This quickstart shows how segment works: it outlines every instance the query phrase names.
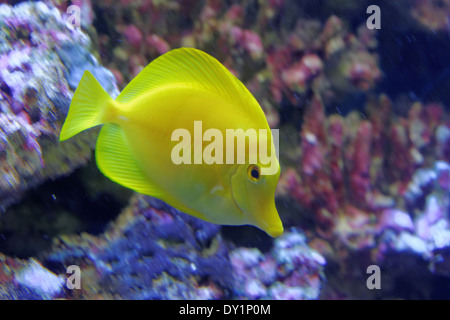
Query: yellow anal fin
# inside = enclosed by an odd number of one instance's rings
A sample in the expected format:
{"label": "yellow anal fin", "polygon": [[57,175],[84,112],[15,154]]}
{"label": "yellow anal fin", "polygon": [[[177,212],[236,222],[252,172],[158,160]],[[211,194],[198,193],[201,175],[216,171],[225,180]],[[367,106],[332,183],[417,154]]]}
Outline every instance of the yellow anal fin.
{"label": "yellow anal fin", "polygon": [[105,124],[101,130],[97,141],[96,150],[96,162],[101,172],[110,179],[124,186],[140,193],[158,197],[160,191],[149,182],[144,173],[137,163],[130,151],[126,137],[119,125],[113,124]]}
{"label": "yellow anal fin", "polygon": [[181,203],[177,200],[167,195],[163,196],[161,194],[161,197],[157,197],[164,201],[171,206],[182,212],[190,215],[205,221],[212,222],[210,219],[201,213],[186,206]]}

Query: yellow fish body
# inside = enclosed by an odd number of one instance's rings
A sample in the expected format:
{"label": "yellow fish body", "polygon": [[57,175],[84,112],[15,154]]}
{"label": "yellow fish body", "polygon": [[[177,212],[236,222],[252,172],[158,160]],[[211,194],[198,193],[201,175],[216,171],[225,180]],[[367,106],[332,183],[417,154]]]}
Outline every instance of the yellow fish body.
{"label": "yellow fish body", "polygon": [[[214,58],[199,49],[181,48],[170,51],[154,60],[132,80],[114,101],[89,71],[85,72],[71,102],[68,115],[60,133],[60,141],[65,140],[86,129],[103,124],[96,145],[96,162],[102,173],[117,183],[141,193],[157,197],[183,212],[213,223],[228,225],[252,224],[275,238],[283,232],[283,227],[275,206],[274,195],[280,172],[278,160],[273,155],[273,139],[265,115],[255,99],[242,83]],[[231,161],[227,161],[229,141],[219,143],[217,134],[207,136],[207,132],[220,133],[226,138],[229,129],[255,130],[259,144],[262,140],[261,130],[267,130],[267,146],[272,148],[271,167],[275,166],[275,172],[263,176],[262,172],[270,165],[259,160],[255,163],[249,161],[255,150],[249,148],[244,163],[236,161],[238,154],[237,143],[232,150]],[[205,158],[206,149],[214,144],[217,148]],[[174,161],[174,154],[182,157],[186,162]],[[180,148],[182,142],[193,148]],[[177,132],[188,134],[188,140]]]}

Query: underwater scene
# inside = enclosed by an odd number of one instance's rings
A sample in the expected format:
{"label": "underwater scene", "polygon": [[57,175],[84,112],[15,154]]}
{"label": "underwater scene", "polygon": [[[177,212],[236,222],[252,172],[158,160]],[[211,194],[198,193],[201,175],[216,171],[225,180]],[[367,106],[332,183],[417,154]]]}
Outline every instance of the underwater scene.
{"label": "underwater scene", "polygon": [[242,0],[47,0],[39,1],[0,1],[0,299],[138,300],[311,300],[450,299],[450,0]]}

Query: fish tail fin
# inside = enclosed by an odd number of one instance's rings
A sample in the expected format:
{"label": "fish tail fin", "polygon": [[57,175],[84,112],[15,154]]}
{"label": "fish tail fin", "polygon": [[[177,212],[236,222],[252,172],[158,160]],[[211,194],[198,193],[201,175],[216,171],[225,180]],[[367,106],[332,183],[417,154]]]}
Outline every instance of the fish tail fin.
{"label": "fish tail fin", "polygon": [[109,106],[113,105],[115,101],[102,87],[95,77],[90,72],[86,70],[83,75],[71,101],[68,114],[60,133],[60,142],[68,139],[82,131],[104,123],[105,114]]}

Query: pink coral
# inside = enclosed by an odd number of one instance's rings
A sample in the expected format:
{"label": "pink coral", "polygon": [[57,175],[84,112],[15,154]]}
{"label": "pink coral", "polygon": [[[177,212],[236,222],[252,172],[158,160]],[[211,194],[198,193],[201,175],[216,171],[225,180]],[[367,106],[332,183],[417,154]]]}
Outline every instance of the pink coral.
{"label": "pink coral", "polygon": [[170,49],[170,47],[168,43],[163,39],[157,35],[153,34],[146,37],[146,42],[148,46],[155,48],[158,54],[160,55],[165,53],[169,51]]}
{"label": "pink coral", "polygon": [[[343,225],[354,224],[355,219],[368,226],[360,230],[375,230],[371,219],[359,219],[373,215],[378,218],[378,228],[387,227],[396,228],[397,217],[407,217],[399,211],[392,210],[396,201],[402,201],[412,176],[416,169],[426,164],[427,150],[438,150],[443,147],[439,142],[437,129],[445,123],[444,111],[439,105],[431,104],[424,107],[418,103],[412,105],[407,118],[399,117],[393,114],[390,100],[384,95],[378,99],[370,100],[367,107],[369,118],[363,120],[354,112],[345,117],[336,114],[326,118],[321,100],[315,97],[306,109],[304,115],[304,121],[301,132],[301,155],[297,170],[287,169],[283,170],[278,191],[282,194],[289,194],[303,206],[313,211],[319,227],[322,231],[332,230],[344,221],[348,221]],[[448,177],[442,173],[442,185],[447,185]],[[350,220],[341,220],[342,216],[353,216]],[[402,226],[411,230],[411,224]],[[422,158],[421,162],[416,161],[417,157]]]}
{"label": "pink coral", "polygon": [[248,52],[252,58],[257,59],[259,59],[263,54],[263,45],[260,36],[256,33],[250,30],[245,30],[243,34],[243,42],[244,40],[243,46]]}
{"label": "pink coral", "polygon": [[230,38],[233,44],[243,48],[249,53],[252,58],[258,59],[262,56],[263,52],[263,45],[259,35],[254,32],[235,26],[231,26],[229,32]]}
{"label": "pink coral", "polygon": [[371,186],[370,176],[371,154],[372,132],[372,124],[368,121],[361,121],[358,125],[354,139],[350,144],[350,149],[347,155],[349,158],[347,162],[349,166],[348,170],[349,174],[349,186],[350,196],[356,204],[363,208],[366,207],[371,207],[371,196],[370,192]]}
{"label": "pink coral", "polygon": [[134,25],[130,25],[125,27],[123,33],[125,37],[130,44],[136,48],[140,46],[143,40],[143,36],[142,33],[139,28]]}
{"label": "pink coral", "polygon": [[375,58],[370,54],[364,51],[349,52],[342,61],[341,68],[343,74],[346,79],[355,87],[359,89],[364,91],[368,90],[374,86],[376,82],[380,81],[381,75],[381,71],[378,66]]}
{"label": "pink coral", "polygon": [[321,60],[317,55],[313,54],[309,54],[304,56],[299,62],[294,64],[287,69],[282,71],[281,77],[284,82],[290,87],[301,91],[305,90],[306,82],[323,70],[323,64]]}

